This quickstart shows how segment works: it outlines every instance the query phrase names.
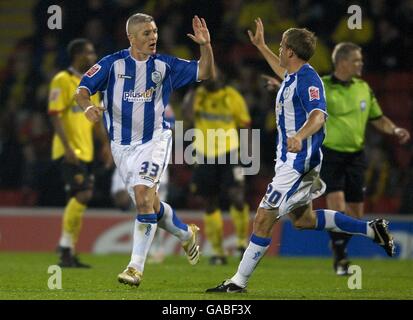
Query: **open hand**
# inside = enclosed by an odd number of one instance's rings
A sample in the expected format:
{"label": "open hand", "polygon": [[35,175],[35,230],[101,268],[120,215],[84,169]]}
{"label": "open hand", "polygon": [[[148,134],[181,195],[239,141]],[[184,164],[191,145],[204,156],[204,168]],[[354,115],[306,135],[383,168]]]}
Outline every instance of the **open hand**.
{"label": "open hand", "polygon": [[256,25],[256,30],[255,34],[250,30],[247,31],[251,42],[257,47],[259,47],[265,45],[264,34],[264,27],[261,19],[259,18],[258,18],[254,20]]}
{"label": "open hand", "polygon": [[200,45],[210,44],[210,35],[205,21],[204,18],[199,18],[196,14],[192,20],[192,23],[194,34],[189,34],[188,32],[187,36],[189,37],[195,42]]}

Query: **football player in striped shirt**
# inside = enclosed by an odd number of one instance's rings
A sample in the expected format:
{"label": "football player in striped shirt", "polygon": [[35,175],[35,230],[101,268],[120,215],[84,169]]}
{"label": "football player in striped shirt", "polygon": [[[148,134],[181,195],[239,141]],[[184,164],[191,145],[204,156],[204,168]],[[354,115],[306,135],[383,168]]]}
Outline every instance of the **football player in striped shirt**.
{"label": "football player in striped shirt", "polygon": [[[142,279],[146,257],[156,230],[158,226],[177,236],[181,241],[190,264],[195,265],[199,259],[199,246],[197,242],[199,228],[195,225],[187,225],[179,219],[169,204],[160,201],[157,192],[160,180],[168,164],[171,152],[172,134],[168,124],[164,119],[164,111],[172,91],[188,84],[215,76],[213,54],[209,32],[205,20],[195,15],[192,22],[194,34],[186,35],[200,46],[201,56],[199,60],[188,61],[171,56],[156,53],[158,29],[152,16],[140,13],[131,16],[126,23],[126,31],[131,47],[105,57],[92,67],[83,77],[75,98],[84,111],[87,118],[93,122],[98,121],[103,116],[110,138],[113,157],[116,165],[131,197],[135,202],[138,213],[135,222],[133,248],[130,262],[125,270],[117,276],[121,283],[138,286]],[[89,97],[98,91],[104,92],[104,108],[93,103]]]}
{"label": "football player in striped shirt", "polygon": [[235,275],[230,279],[226,280],[216,287],[207,290],[207,292],[244,292],[252,273],[270,245],[273,225],[283,216],[288,214],[294,226],[298,229],[306,229],[336,231],[362,235],[370,238],[383,247],[389,256],[394,256],[393,239],[387,229],[388,222],[382,219],[371,221],[362,221],[348,216],[341,212],[327,209],[313,210],[311,201],[325,192],[325,185],[319,177],[322,158],[321,148],[325,135],[324,125],[327,117],[323,84],[318,74],[307,62],[315,53],[316,41],[315,35],[306,29],[291,28],[284,32],[280,46],[278,58],[267,46],[264,39],[264,26],[260,18],[256,19],[256,34],[248,31],[251,42],[259,49],[272,69],[283,81],[276,97],[277,144],[275,174],[258,208],[249,245],[246,250]]}

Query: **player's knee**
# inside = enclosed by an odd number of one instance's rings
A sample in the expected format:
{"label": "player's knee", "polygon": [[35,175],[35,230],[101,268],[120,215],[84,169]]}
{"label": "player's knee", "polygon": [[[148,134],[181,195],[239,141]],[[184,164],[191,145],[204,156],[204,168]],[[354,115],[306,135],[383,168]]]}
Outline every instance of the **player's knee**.
{"label": "player's knee", "polygon": [[294,226],[297,230],[314,229],[315,227],[316,221],[311,217],[303,216],[302,218],[295,220],[293,220],[293,224]]}
{"label": "player's knee", "polygon": [[154,200],[150,193],[148,191],[144,190],[139,190],[135,195],[136,201],[136,205],[138,212],[149,212],[153,211]]}
{"label": "player's knee", "polygon": [[294,224],[295,229],[300,230],[308,229],[306,227],[306,223],[304,221],[300,220],[295,220],[297,221],[293,221],[293,226]]}
{"label": "player's knee", "polygon": [[254,233],[257,234],[264,234],[266,235],[271,232],[272,226],[272,225],[266,216],[261,214],[256,214],[253,225]]}
{"label": "player's knee", "polygon": [[138,212],[145,212],[152,211],[153,209],[153,201],[151,201],[151,198],[147,196],[142,196],[144,197],[139,197],[139,201],[137,198],[136,204]]}

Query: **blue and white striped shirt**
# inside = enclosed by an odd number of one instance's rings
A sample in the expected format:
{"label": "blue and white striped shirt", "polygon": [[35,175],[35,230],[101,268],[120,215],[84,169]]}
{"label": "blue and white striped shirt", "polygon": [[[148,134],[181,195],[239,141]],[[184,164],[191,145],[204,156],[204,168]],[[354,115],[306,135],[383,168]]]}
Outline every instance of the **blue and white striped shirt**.
{"label": "blue and white striped shirt", "polygon": [[276,102],[277,138],[276,140],[277,150],[276,166],[286,163],[299,172],[304,174],[322,162],[322,153],[321,148],[325,135],[325,131],[324,127],[314,134],[306,139],[302,141],[302,150],[298,153],[292,153],[287,151],[287,138],[295,135],[304,125],[312,111],[319,110],[327,114],[326,107],[325,93],[322,81],[316,71],[308,64],[304,64],[296,73],[286,74],[277,95]]}
{"label": "blue and white striped shirt", "polygon": [[189,61],[166,55],[157,54],[149,57],[146,61],[139,61],[130,56],[130,49],[125,49],[105,57],[86,72],[81,81],[79,87],[87,89],[91,95],[100,90],[104,95],[104,104],[106,109],[104,113],[104,121],[111,140],[116,143],[124,145],[137,144],[142,144],[149,141],[163,130],[161,128],[168,128],[168,124],[164,119],[164,110],[168,103],[171,92],[175,89],[196,81],[198,76],[198,61]]}

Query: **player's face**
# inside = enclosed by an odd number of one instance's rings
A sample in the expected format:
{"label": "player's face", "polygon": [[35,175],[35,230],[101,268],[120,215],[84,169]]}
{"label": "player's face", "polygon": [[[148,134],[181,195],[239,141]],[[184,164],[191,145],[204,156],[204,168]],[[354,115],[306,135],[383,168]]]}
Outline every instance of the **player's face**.
{"label": "player's face", "polygon": [[344,60],[344,65],[346,69],[351,76],[358,76],[360,77],[362,73],[363,63],[363,59],[362,54],[360,50],[354,50],[349,53],[348,58]]}
{"label": "player's face", "polygon": [[287,57],[289,56],[291,49],[287,48],[286,42],[286,38],[284,35],[280,44],[279,53],[279,57],[280,63],[279,63],[281,67],[286,68],[287,66]]}
{"label": "player's face", "polygon": [[158,30],[156,25],[154,21],[150,22],[140,23],[133,27],[132,33],[129,38],[132,46],[139,54],[148,55],[152,55],[156,53],[156,46],[158,38]]}

